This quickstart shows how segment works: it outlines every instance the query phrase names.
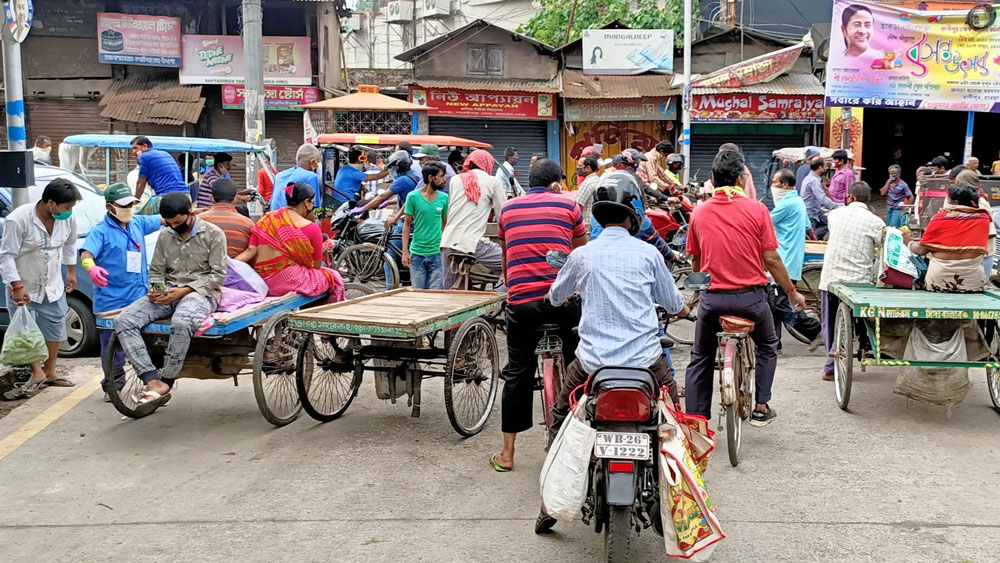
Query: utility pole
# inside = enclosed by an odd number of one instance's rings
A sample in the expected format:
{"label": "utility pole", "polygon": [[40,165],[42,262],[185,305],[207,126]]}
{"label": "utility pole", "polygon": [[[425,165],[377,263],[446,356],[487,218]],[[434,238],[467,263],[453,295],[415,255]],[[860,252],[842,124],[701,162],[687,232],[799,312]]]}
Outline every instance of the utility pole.
{"label": "utility pole", "polygon": [[691,86],[691,50],[692,32],[691,28],[692,22],[692,0],[684,0],[684,35],[683,58],[683,82],[684,86],[682,98],[682,153],[685,165],[683,172],[683,181],[685,185],[689,182],[691,163],[690,157],[691,147]]}
{"label": "utility pole", "polygon": [[[260,144],[265,135],[265,99],[262,64],[262,13],[261,0],[242,0],[245,79],[244,112],[245,116],[245,139],[247,143]],[[247,186],[256,186],[257,161],[248,155],[246,162]]]}
{"label": "utility pole", "polygon": [[[20,42],[16,41],[7,25],[2,25],[2,51],[4,70],[4,80],[6,100],[6,114],[8,145],[9,150],[16,151],[26,151],[26,130],[25,125]],[[12,188],[12,203],[15,208],[28,203],[28,190],[24,188]]]}

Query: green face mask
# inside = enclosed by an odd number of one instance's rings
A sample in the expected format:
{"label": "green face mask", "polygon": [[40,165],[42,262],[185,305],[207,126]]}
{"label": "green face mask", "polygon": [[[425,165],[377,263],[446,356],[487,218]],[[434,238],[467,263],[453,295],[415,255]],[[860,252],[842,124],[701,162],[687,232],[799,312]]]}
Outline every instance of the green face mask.
{"label": "green face mask", "polygon": [[54,213],[50,215],[57,220],[66,220],[70,218],[72,214],[72,210],[69,210],[58,213]]}

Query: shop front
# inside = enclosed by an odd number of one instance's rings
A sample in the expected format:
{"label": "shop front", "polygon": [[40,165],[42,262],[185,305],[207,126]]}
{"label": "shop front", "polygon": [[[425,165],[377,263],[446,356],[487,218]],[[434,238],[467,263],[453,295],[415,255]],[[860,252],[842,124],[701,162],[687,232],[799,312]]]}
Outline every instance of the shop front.
{"label": "shop front", "polygon": [[464,89],[460,87],[428,87],[417,85],[410,88],[411,102],[428,107],[428,129],[430,134],[449,135],[472,139],[493,145],[491,152],[499,164],[502,160],[504,149],[508,147],[516,147],[519,153],[519,160],[515,167],[515,172],[523,186],[527,184],[530,158],[533,153],[549,154],[551,134],[555,128],[557,94],[553,92],[507,91]]}

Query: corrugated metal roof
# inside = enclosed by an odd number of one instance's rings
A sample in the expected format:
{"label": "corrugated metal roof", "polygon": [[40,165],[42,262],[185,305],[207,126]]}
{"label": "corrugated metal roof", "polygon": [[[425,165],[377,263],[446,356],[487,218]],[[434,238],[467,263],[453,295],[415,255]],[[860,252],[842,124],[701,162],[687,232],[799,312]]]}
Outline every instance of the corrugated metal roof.
{"label": "corrugated metal roof", "polygon": [[464,26],[453,30],[395,56],[396,59],[405,62],[411,62],[415,64],[420,64],[418,58],[431,51],[442,44],[475,29],[481,29],[471,36],[473,37],[486,28],[493,28],[510,35],[512,39],[525,42],[532,45],[542,53],[550,55],[556,54],[554,48],[550,46],[513,31],[501,27],[481,19],[477,19]]}
{"label": "corrugated metal roof", "polygon": [[583,99],[599,99],[636,98],[677,95],[682,93],[683,88],[671,88],[671,75],[653,74],[622,76],[614,75],[585,75],[580,71],[564,70],[562,77],[562,94],[564,98]]}
{"label": "corrugated metal roof", "polygon": [[141,123],[151,123],[169,125],[181,125],[185,123],[197,123],[205,104],[205,98],[201,97],[201,86],[180,86],[173,77],[138,77],[114,82],[100,102],[101,116],[117,120]]}
{"label": "corrugated metal roof", "polygon": [[465,90],[521,91],[535,93],[557,93],[561,90],[559,75],[552,79],[545,81],[517,80],[503,79],[483,79],[463,80],[455,78],[422,78],[414,80],[410,83],[429,88],[449,88]]}
{"label": "corrugated metal roof", "polygon": [[825,95],[825,90],[818,78],[811,74],[798,73],[783,75],[771,81],[737,88],[692,88],[692,94],[744,93],[759,94],[787,94],[810,95]]}

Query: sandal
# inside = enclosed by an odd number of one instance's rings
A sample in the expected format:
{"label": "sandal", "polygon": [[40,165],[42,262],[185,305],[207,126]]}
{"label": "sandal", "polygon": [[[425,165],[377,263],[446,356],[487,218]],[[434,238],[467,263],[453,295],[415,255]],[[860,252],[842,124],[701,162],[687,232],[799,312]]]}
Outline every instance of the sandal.
{"label": "sandal", "polygon": [[6,392],[3,395],[4,399],[12,401],[30,398],[36,395],[41,391],[44,384],[44,380],[30,380],[20,386]]}
{"label": "sandal", "polygon": [[63,377],[57,377],[50,380],[45,380],[44,383],[46,386],[53,387],[72,387],[76,384]]}
{"label": "sandal", "polygon": [[153,391],[143,391],[135,396],[134,399],[137,404],[133,410],[135,411],[135,418],[141,418],[150,415],[161,406],[165,405],[173,396],[169,393],[163,394]]}
{"label": "sandal", "polygon": [[498,472],[509,472],[513,470],[513,466],[507,467],[499,464],[496,460],[499,454],[493,454],[490,458],[490,463],[493,469]]}

